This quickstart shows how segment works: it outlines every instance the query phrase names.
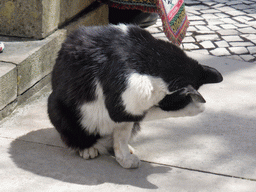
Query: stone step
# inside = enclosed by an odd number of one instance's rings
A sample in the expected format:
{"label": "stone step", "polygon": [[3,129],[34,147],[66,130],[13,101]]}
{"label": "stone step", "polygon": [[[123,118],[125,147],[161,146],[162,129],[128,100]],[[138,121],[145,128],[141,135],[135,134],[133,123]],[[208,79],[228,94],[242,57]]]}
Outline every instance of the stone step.
{"label": "stone step", "polygon": [[5,39],[5,50],[0,55],[0,120],[6,116],[11,113],[16,106],[24,101],[29,97],[39,90],[49,82],[50,78],[50,73],[55,62],[56,57],[62,43],[66,36],[66,30],[58,30],[43,40],[34,40],[13,41],[12,38]]}
{"label": "stone step", "polygon": [[59,29],[44,39],[38,40],[23,38],[0,36],[0,41],[3,41],[5,45],[5,50],[0,55],[0,120],[9,115],[17,106],[25,101],[35,93],[37,92],[50,82],[50,75],[58,52],[62,43],[65,39],[67,34],[81,25],[89,26],[90,25],[103,25],[108,24],[108,5],[99,5],[90,10],[63,27],[63,29]]}

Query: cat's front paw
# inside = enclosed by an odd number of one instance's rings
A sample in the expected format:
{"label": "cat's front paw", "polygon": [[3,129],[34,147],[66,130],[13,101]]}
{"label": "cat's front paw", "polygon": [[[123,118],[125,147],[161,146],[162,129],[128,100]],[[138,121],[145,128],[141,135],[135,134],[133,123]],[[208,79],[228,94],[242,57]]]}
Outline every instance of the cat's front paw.
{"label": "cat's front paw", "polygon": [[79,154],[82,158],[87,159],[92,159],[98,156],[99,154],[98,149],[97,149],[93,147],[90,148],[82,150],[79,150]]}
{"label": "cat's front paw", "polygon": [[136,155],[132,154],[128,154],[130,155],[127,155],[123,158],[116,157],[117,162],[124,168],[137,168],[139,167],[141,163],[139,159]]}

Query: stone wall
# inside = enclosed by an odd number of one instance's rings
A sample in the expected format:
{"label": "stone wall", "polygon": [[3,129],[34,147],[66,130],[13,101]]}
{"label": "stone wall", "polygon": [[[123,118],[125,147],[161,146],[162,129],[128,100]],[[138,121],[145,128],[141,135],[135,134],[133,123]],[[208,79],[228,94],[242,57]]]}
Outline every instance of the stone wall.
{"label": "stone wall", "polygon": [[91,4],[94,0],[15,0],[17,1],[9,0],[0,0],[0,35],[16,36],[21,37],[27,37],[31,38],[40,39],[44,38],[50,34],[54,31],[61,25],[72,18]]}

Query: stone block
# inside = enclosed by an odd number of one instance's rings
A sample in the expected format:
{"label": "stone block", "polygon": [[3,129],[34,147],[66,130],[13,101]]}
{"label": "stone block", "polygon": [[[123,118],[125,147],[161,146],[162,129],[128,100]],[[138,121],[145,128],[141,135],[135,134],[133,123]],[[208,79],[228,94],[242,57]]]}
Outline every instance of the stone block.
{"label": "stone block", "polygon": [[245,54],[247,55],[240,55],[241,58],[246,61],[251,61],[255,59],[255,57],[249,54]]}
{"label": "stone block", "polygon": [[52,74],[49,74],[43,78],[34,85],[21,95],[18,96],[17,101],[17,105],[19,105],[25,102],[35,94],[45,87],[45,86],[50,85],[51,75]]}
{"label": "stone block", "polygon": [[230,47],[229,49],[232,53],[239,54],[246,54],[250,52],[244,47]]}
{"label": "stone block", "polygon": [[240,33],[236,30],[228,30],[224,29],[226,30],[222,29],[224,30],[218,30],[217,32],[221,35],[236,35]]}
{"label": "stone block", "polygon": [[58,30],[51,35],[46,38],[42,40],[30,41],[5,42],[6,47],[5,51],[1,55],[1,60],[7,62],[13,63],[17,65],[17,79],[18,91],[18,95],[21,95],[44,77],[50,73],[55,62],[56,57],[62,43],[66,37],[66,30]]}
{"label": "stone block", "polygon": [[3,35],[34,38],[39,39],[44,38],[55,31],[59,25],[72,18],[81,11],[90,5],[94,0],[18,0],[14,1],[6,0],[0,0],[0,34]]}
{"label": "stone block", "polygon": [[165,34],[163,33],[159,33],[155,34],[152,34],[154,38],[155,37],[157,39],[166,40],[164,41],[169,41]]}
{"label": "stone block", "polygon": [[205,26],[199,25],[197,25],[196,28],[201,31],[209,31],[210,29]]}
{"label": "stone block", "polygon": [[60,16],[59,25],[61,25],[67,21],[69,21],[71,19],[80,12],[87,7],[93,2],[96,0],[60,0]]}
{"label": "stone block", "polygon": [[251,27],[248,27],[240,29],[237,30],[244,34],[255,34],[256,33],[256,29],[255,29]]}
{"label": "stone block", "polygon": [[250,9],[243,10],[243,12],[245,12],[247,14],[254,14],[255,13],[255,9],[254,8]]}
{"label": "stone block", "polygon": [[1,0],[0,5],[0,34],[3,35],[15,36],[24,37],[43,38],[53,31],[57,29],[58,24],[59,20],[59,8],[60,0],[41,0],[43,1],[35,0],[19,0],[15,1],[5,0]]}
{"label": "stone block", "polygon": [[255,54],[256,52],[256,47],[254,46],[250,47],[247,47],[248,51],[249,49],[250,54]]}
{"label": "stone block", "polygon": [[200,49],[196,50],[191,50],[192,53],[201,54],[207,54],[208,56],[209,52],[205,49]]}
{"label": "stone block", "polygon": [[240,40],[240,42],[244,40],[242,39],[237,35],[229,35],[227,36],[222,36],[223,39],[228,42],[239,42]]}
{"label": "stone block", "polygon": [[222,12],[220,13],[219,13],[214,14],[220,18],[225,18],[230,17],[230,16]]}
{"label": "stone block", "polygon": [[213,14],[210,14],[206,13],[208,14],[203,14],[200,16],[206,19],[218,19],[218,17]]}
{"label": "stone block", "polygon": [[199,35],[195,36],[196,40],[198,41],[213,40],[219,40],[219,39],[218,35],[214,34],[210,35]]}
{"label": "stone block", "polygon": [[229,46],[229,45],[226,41],[222,40],[220,41],[215,41],[215,44],[220,48],[230,47]]}
{"label": "stone block", "polygon": [[189,18],[188,19],[191,21],[203,20],[205,19],[200,16],[198,16],[194,15],[196,16],[192,15],[187,17]]}
{"label": "stone block", "polygon": [[247,23],[249,21],[253,20],[253,18],[246,16],[242,15],[244,16],[240,16],[234,17],[232,18],[242,23]]}
{"label": "stone block", "polygon": [[82,25],[85,26],[93,26],[102,25],[106,25],[109,23],[108,18],[108,5],[104,4],[102,5],[90,12],[84,15],[78,19],[74,21],[64,28],[68,30],[66,31],[69,33],[74,30],[78,28],[78,27]]}
{"label": "stone block", "polygon": [[208,49],[215,48],[215,45],[210,41],[204,41],[200,43],[201,45],[202,46],[204,47],[202,48]]}
{"label": "stone block", "polygon": [[234,24],[238,24],[239,23],[234,20],[230,18],[220,18],[220,20],[226,24],[230,23]]}
{"label": "stone block", "polygon": [[202,20],[203,21],[192,21],[190,22],[190,26],[204,25],[206,25],[206,22]]}
{"label": "stone block", "polygon": [[198,10],[202,10],[210,8],[209,7],[204,5],[198,4],[200,5],[195,5],[194,4],[193,9]]}
{"label": "stone block", "polygon": [[193,26],[189,26],[187,30],[189,32],[197,31],[197,29]]}
{"label": "stone block", "polygon": [[211,54],[217,56],[222,56],[231,55],[226,48],[217,48],[215,49],[210,51]]}
{"label": "stone block", "polygon": [[66,31],[62,30],[63,31],[58,31],[43,40],[42,45],[38,51],[34,51],[36,52],[18,65],[18,94],[22,94],[24,92],[37,82],[47,75],[52,71],[52,68],[55,63],[56,57],[62,43],[66,37]]}
{"label": "stone block", "polygon": [[234,16],[244,15],[247,14],[241,11],[235,10],[237,11],[231,11],[225,12],[228,14]]}
{"label": "stone block", "polygon": [[182,42],[185,43],[191,43],[195,42],[195,39],[192,37],[188,37],[186,36],[183,40]]}
{"label": "stone block", "polygon": [[192,43],[183,43],[182,46],[183,44],[183,49],[188,50],[199,49],[199,48],[196,44]]}
{"label": "stone block", "polygon": [[220,30],[221,28],[215,25],[208,25],[208,29],[209,28],[214,31]]}
{"label": "stone block", "polygon": [[250,42],[230,42],[230,45],[234,47],[243,47],[254,46],[254,44]]}
{"label": "stone block", "polygon": [[7,105],[13,101],[17,98],[17,70],[16,65],[7,63],[0,62],[0,110],[1,110]]}
{"label": "stone block", "polygon": [[231,24],[221,24],[223,25],[219,25],[224,29],[236,29],[237,27],[235,25]]}

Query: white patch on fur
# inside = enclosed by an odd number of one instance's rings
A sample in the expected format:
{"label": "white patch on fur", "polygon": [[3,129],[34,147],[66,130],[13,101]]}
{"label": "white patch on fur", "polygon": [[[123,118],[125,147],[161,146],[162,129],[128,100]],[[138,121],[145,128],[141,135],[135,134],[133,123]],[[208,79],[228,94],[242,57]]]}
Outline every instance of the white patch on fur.
{"label": "white patch on fur", "polygon": [[111,119],[107,110],[105,106],[105,99],[103,93],[102,86],[98,83],[96,83],[96,93],[97,99],[94,101],[88,103],[88,102],[84,103],[80,108],[81,116],[82,114],[81,121],[81,125],[91,134],[95,133],[99,133],[101,136],[106,135],[112,134],[113,130],[113,128],[120,125],[111,120]]}
{"label": "white patch on fur", "polygon": [[203,112],[205,108],[205,105],[202,103],[198,103],[192,102],[185,107],[185,108],[175,111],[171,111],[167,112],[168,111],[163,111],[161,108],[157,107],[152,107],[147,113],[143,121],[149,121],[161,119],[173,117],[178,117],[193,116],[197,115]]}
{"label": "white patch on fur", "polygon": [[127,34],[129,29],[128,29],[127,25],[121,23],[118,25],[115,26],[120,29],[126,34]]}
{"label": "white patch on fur", "polygon": [[122,97],[123,103],[127,112],[134,115],[141,115],[147,110],[158,103],[158,102],[164,98],[164,97],[168,92],[167,84],[160,78],[153,77],[148,75],[143,75],[136,73],[132,73],[128,79],[128,85],[127,89],[123,92]]}

